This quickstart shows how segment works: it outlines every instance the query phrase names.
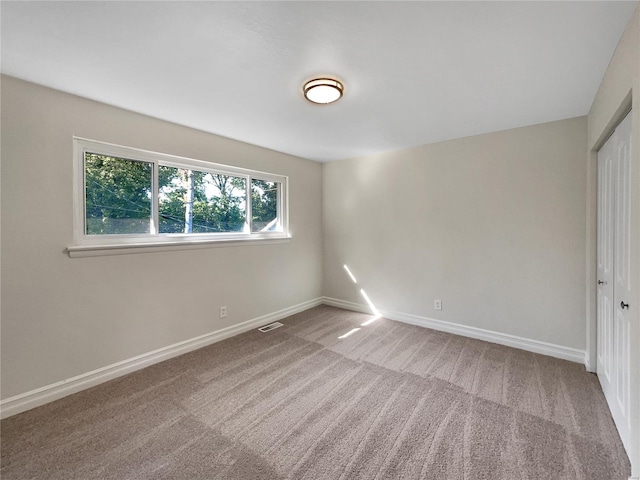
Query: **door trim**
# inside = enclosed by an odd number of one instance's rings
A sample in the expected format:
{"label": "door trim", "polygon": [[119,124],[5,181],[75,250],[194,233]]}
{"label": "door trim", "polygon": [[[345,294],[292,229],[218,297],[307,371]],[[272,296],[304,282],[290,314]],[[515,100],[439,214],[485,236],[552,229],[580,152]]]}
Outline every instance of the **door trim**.
{"label": "door trim", "polygon": [[592,147],[588,151],[586,210],[586,267],[585,272],[586,288],[586,330],[585,367],[590,373],[595,373],[597,368],[597,277],[597,195],[598,191],[597,156],[599,151],[613,133],[615,129],[632,109],[632,91],[629,90]]}

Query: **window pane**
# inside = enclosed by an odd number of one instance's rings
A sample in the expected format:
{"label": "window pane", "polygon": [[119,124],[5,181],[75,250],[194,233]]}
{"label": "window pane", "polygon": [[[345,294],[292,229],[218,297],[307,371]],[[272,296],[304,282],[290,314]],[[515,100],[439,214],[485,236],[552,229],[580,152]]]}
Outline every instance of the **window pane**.
{"label": "window pane", "polygon": [[243,178],[194,170],[163,166],[159,166],[159,233],[196,233],[239,232],[244,230],[246,218],[246,180]]}
{"label": "window pane", "polygon": [[150,234],[151,217],[152,164],[148,163],[86,152],[85,157],[85,231],[87,235],[132,234]]}
{"label": "window pane", "polygon": [[277,217],[278,207],[278,192],[280,187],[280,183],[261,180],[256,179],[252,179],[251,183],[252,211],[252,232],[269,231],[282,231],[282,226]]}

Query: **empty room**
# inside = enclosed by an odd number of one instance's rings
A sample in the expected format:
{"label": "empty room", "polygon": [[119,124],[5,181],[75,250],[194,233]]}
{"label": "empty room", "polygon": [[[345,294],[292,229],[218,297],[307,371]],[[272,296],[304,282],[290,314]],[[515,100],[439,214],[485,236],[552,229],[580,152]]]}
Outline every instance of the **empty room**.
{"label": "empty room", "polygon": [[0,2],[1,223],[0,476],[3,480],[184,479],[640,480],[640,7],[638,1],[4,1]]}

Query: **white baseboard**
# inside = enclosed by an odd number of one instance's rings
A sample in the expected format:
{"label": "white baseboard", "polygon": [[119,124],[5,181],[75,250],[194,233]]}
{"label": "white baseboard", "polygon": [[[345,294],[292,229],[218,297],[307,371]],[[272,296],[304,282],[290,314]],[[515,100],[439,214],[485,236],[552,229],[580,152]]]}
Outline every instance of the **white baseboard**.
{"label": "white baseboard", "polygon": [[[323,304],[354,311],[371,314],[371,309],[365,305],[329,297],[320,297],[284,309],[168,346],[88,372],[21,394],[0,401],[0,418],[5,418],[53,401],[160,362],[206,346],[319,305]],[[588,358],[585,351],[487,330],[400,312],[381,311],[382,315],[388,319],[487,341],[588,365]]]}
{"label": "white baseboard", "polygon": [[[463,336],[482,340],[570,361],[585,364],[587,357],[585,351],[573,348],[525,338],[484,329],[405,313],[379,310],[383,317],[388,319]],[[355,311],[371,314],[371,309],[365,305],[355,303],[329,297],[322,298],[324,304]]]}
{"label": "white baseboard", "polygon": [[585,350],[584,356],[584,360],[583,362],[587,371],[592,373],[596,373],[595,367],[591,365],[589,352]]}
{"label": "white baseboard", "polygon": [[21,394],[0,401],[0,418],[5,418],[45,404],[127,374],[160,362],[206,346],[258,327],[284,318],[322,304],[322,298],[317,298],[228,327],[177,343],[70,378]]}
{"label": "white baseboard", "polygon": [[366,305],[358,304],[356,303],[329,297],[322,297],[322,303],[326,305],[332,306],[362,313],[369,314],[373,314],[371,308]]}

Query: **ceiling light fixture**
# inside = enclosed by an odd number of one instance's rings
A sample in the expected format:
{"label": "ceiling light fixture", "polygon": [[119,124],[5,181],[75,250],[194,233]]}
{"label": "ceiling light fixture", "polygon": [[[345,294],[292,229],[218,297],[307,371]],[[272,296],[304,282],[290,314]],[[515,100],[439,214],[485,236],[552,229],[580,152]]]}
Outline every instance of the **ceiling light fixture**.
{"label": "ceiling light fixture", "polygon": [[343,84],[339,81],[329,78],[319,78],[308,81],[304,84],[303,89],[304,95],[306,99],[313,103],[320,104],[327,104],[335,102],[342,97],[344,89]]}

